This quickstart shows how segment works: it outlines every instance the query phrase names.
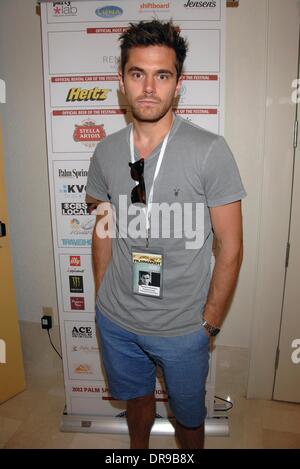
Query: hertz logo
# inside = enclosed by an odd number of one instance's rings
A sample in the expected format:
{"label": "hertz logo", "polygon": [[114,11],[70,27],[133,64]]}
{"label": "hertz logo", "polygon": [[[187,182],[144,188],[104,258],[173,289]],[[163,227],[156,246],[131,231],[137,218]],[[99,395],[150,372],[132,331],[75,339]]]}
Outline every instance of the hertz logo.
{"label": "hertz logo", "polygon": [[71,88],[68,93],[66,100],[67,102],[84,101],[102,101],[106,100],[111,89],[104,89],[96,87],[92,89],[75,88]]}

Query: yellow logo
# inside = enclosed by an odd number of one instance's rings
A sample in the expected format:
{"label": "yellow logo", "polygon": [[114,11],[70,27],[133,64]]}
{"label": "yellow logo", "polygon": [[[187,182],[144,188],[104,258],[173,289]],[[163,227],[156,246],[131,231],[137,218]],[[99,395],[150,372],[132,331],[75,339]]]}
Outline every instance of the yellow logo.
{"label": "yellow logo", "polygon": [[102,101],[106,100],[111,89],[104,89],[96,87],[92,89],[75,88],[71,88],[68,93],[66,100],[67,102],[84,101]]}

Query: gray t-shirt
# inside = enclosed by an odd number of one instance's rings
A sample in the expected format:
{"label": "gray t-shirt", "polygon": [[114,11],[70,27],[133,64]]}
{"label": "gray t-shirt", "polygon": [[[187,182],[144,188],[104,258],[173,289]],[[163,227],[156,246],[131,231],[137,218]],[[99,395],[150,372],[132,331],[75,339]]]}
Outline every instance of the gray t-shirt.
{"label": "gray t-shirt", "polygon": [[[163,275],[163,298],[157,298],[135,295],[132,286],[132,273],[131,252],[132,246],[144,248],[146,244],[145,238],[125,237],[124,225],[118,238],[118,223],[121,216],[127,216],[129,225],[134,216],[128,215],[128,210],[131,205],[131,192],[135,184],[130,175],[130,153],[129,140],[131,125],[109,136],[98,144],[91,160],[86,191],[89,195],[99,200],[111,202],[116,210],[117,234],[112,243],[112,258],[101,284],[97,297],[97,305],[104,315],[122,327],[133,332],[146,335],[171,336],[187,334],[198,329],[202,321],[202,314],[206,302],[211,276],[212,241],[213,237],[209,208],[227,204],[242,199],[246,194],[233,156],[224,138],[207,131],[176,115],[173,123],[163,160],[154,186],[153,203],[175,204],[182,208],[183,215],[180,226],[179,219],[171,214],[170,237],[166,238],[160,225],[155,238],[149,237],[149,250],[162,249],[164,254]],[[144,161],[144,175],[147,197],[148,197],[161,147],[161,143]],[[192,235],[196,236],[193,248],[187,248]],[[164,214],[158,218],[162,226],[166,218]],[[189,220],[189,230],[185,229],[184,220]],[[135,161],[140,158],[135,149]],[[120,205],[120,194],[124,199]],[[128,198],[125,206],[124,196]]]}

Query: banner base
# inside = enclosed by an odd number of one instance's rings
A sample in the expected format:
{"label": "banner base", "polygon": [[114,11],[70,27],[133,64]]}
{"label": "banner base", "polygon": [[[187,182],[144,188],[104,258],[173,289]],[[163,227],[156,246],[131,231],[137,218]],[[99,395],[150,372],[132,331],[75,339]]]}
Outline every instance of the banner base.
{"label": "banner base", "polygon": [[[67,415],[63,414],[61,420],[60,431],[65,432],[97,433],[118,434],[124,434],[128,433],[128,430],[126,418],[122,417],[91,416],[83,415]],[[228,418],[223,417],[221,418],[210,418],[205,420],[205,432],[206,436],[218,436],[225,437],[229,436]],[[170,435],[174,434],[174,428],[170,422],[170,420],[165,418],[160,418],[155,420],[151,433],[153,435]]]}

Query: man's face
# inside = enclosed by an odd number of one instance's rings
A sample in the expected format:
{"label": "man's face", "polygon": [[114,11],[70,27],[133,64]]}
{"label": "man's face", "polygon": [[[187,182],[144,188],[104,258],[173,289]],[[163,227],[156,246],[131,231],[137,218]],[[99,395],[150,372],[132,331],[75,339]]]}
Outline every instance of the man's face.
{"label": "man's face", "polygon": [[148,274],[143,274],[141,277],[141,284],[144,285],[148,286],[150,283],[150,275]]}
{"label": "man's face", "polygon": [[176,58],[175,51],[169,47],[163,46],[149,46],[147,47],[136,47],[129,50],[128,60],[125,67],[124,76],[119,71],[120,88],[122,92],[126,97],[136,120],[143,122],[158,122],[172,107],[174,98],[178,95],[180,88],[181,80],[177,81],[177,76],[175,64]]}

